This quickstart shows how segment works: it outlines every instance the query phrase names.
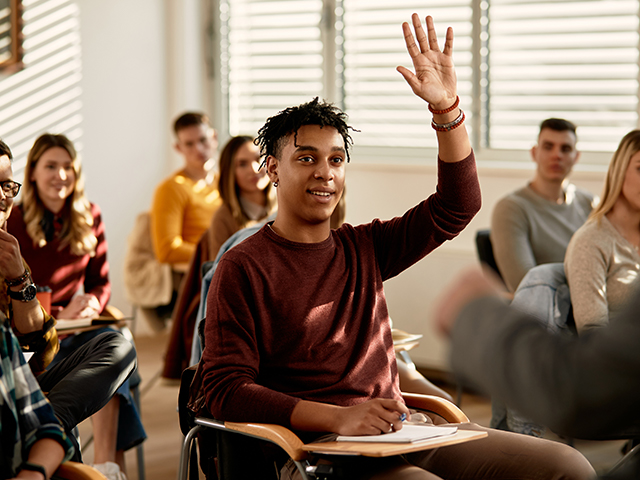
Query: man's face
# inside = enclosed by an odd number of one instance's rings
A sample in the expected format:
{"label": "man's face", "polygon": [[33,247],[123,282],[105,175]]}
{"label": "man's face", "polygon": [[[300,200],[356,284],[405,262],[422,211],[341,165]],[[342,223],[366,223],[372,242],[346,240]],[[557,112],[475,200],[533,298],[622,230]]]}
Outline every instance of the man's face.
{"label": "man's face", "polygon": [[178,152],[183,155],[186,163],[190,166],[196,168],[202,168],[213,156],[218,146],[217,136],[215,130],[203,123],[198,125],[193,125],[180,129],[177,134],[177,141],[175,147]]}
{"label": "man's face", "polygon": [[[6,229],[6,223],[11,213],[14,200],[13,198],[8,198],[0,188],[0,229]],[[11,163],[7,155],[0,156],[0,182],[8,180],[13,180],[13,175]]]}
{"label": "man's face", "polygon": [[570,173],[574,164],[576,163],[579,157],[579,153],[576,149],[576,137],[574,133],[568,130],[562,131],[558,131],[550,129],[543,129],[540,133],[538,140],[538,144],[531,149],[531,154],[534,161],[537,165],[537,175],[544,180],[551,182],[562,182]]}
{"label": "man's face", "polygon": [[291,133],[277,160],[273,157],[268,157],[267,168],[271,180],[279,182],[277,188],[279,217],[284,214],[291,220],[307,225],[319,224],[328,221],[343,193],[345,178],[346,152],[343,138],[335,128],[327,126],[323,128],[316,125],[307,125],[300,128],[297,133],[297,139]]}

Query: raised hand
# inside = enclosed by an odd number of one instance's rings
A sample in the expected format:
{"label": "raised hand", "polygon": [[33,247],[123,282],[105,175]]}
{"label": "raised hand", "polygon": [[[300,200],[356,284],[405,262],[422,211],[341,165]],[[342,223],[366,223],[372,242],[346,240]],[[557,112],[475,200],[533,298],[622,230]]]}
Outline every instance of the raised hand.
{"label": "raised hand", "polygon": [[402,66],[397,67],[398,72],[401,73],[416,95],[428,102],[435,110],[443,110],[454,104],[457,94],[457,82],[455,70],[452,58],[453,48],[453,31],[451,27],[447,29],[445,45],[442,52],[439,47],[432,17],[426,16],[427,33],[425,33],[418,16],[415,12],[412,16],[412,21],[418,45],[407,21],[402,24],[405,41],[415,69],[415,73]]}

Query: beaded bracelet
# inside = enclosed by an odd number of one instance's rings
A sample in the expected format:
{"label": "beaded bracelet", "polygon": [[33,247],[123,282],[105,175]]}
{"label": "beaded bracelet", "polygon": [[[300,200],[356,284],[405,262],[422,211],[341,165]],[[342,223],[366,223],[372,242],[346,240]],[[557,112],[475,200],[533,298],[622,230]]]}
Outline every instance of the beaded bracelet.
{"label": "beaded bracelet", "polygon": [[447,132],[452,130],[460,126],[465,120],[465,116],[464,112],[460,108],[460,114],[456,119],[451,122],[444,124],[437,124],[433,119],[431,125],[433,129],[439,132]]}
{"label": "beaded bracelet", "polygon": [[430,104],[428,106],[429,111],[433,114],[445,114],[450,112],[454,110],[459,104],[459,96],[456,96],[456,100],[452,106],[444,110],[434,110]]}
{"label": "beaded bracelet", "polygon": [[30,275],[28,270],[26,269],[25,268],[25,272],[19,277],[12,279],[5,279],[5,283],[10,287],[19,285],[23,283],[29,276]]}

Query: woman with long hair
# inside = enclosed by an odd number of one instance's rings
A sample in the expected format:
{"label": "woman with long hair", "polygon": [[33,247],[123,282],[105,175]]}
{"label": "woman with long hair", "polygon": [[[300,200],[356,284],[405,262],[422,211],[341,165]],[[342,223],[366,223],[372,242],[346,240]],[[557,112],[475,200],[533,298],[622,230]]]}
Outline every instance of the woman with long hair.
{"label": "woman with long hair", "polygon": [[266,219],[275,209],[275,196],[265,171],[260,169],[260,161],[258,147],[254,145],[252,136],[234,136],[227,141],[219,157],[219,173],[218,190],[223,203],[214,215],[210,226],[202,236],[191,259],[188,270],[181,283],[175,307],[172,314],[173,323],[162,376],[169,379],[179,379],[183,369],[187,366],[192,346],[192,336],[201,295],[201,268],[204,263],[214,260],[222,244],[237,231]]}
{"label": "woman with long hair", "polygon": [[620,310],[633,292],[634,282],[640,271],[640,130],[633,130],[623,137],[610,163],[599,205],[593,210],[585,224],[573,236],[568,247],[565,259],[565,270],[570,291],[574,318],[579,333],[589,328],[607,325]]}
{"label": "woman with long hair", "polygon": [[[18,239],[24,260],[33,267],[32,278],[37,286],[51,288],[51,314],[56,318],[72,320],[97,316],[105,309],[111,292],[105,235],[99,207],[89,202],[85,195],[81,163],[72,142],[63,135],[43,134],[35,142],[28,155],[21,202],[8,220],[8,231]],[[129,385],[125,382],[108,404],[93,416],[95,447],[94,463],[105,473],[113,473],[112,478],[120,479],[120,472],[114,464],[118,463],[124,468],[123,451],[143,441],[146,437],[137,412],[128,391]],[[62,338],[59,352],[50,365],[51,367],[106,329],[101,329]]]}
{"label": "woman with long hair", "polygon": [[265,219],[272,213],[275,207],[275,196],[272,191],[271,184],[264,169],[260,170],[260,159],[258,147],[254,144],[251,136],[234,136],[226,143],[220,155],[219,164],[220,172],[218,189],[223,203],[214,216],[211,226],[205,234],[209,240],[209,251],[213,260],[222,244],[232,235],[236,232],[255,223]]}

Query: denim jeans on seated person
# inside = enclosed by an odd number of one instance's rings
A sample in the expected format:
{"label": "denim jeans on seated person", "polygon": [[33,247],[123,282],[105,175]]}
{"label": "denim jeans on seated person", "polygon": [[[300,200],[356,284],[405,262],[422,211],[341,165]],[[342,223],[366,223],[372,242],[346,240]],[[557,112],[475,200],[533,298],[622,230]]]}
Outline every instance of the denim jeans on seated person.
{"label": "denim jeans on seated person", "polygon": [[[571,330],[568,322],[571,304],[563,263],[550,263],[537,266],[529,270],[517,288],[511,305],[538,318],[551,331],[560,334],[569,334]],[[492,415],[490,427],[540,437],[544,435],[546,428],[524,417],[494,397],[492,401]]]}

